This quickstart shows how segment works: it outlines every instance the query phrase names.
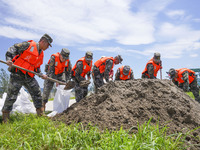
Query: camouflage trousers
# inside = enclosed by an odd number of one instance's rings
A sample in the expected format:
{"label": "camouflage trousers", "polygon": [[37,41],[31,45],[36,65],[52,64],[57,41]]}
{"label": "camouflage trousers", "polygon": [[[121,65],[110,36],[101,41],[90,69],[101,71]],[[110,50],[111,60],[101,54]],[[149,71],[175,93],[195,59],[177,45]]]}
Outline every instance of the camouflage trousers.
{"label": "camouflage trousers", "polygon": [[194,96],[196,101],[200,102],[199,92],[199,88],[197,83],[197,79],[198,78],[194,77],[194,81],[190,83],[189,88],[190,86],[190,89]]}
{"label": "camouflage trousers", "polygon": [[78,102],[82,99],[87,96],[88,92],[88,87],[81,87],[79,86],[79,82],[75,81],[75,88],[74,86],[75,92],[75,96],[76,102]]}
{"label": "camouflage trousers", "polygon": [[11,73],[10,77],[10,81],[9,82],[7,96],[4,105],[2,109],[2,111],[12,111],[13,105],[15,102],[17,98],[19,92],[22,86],[23,86],[27,89],[31,96],[34,104],[35,108],[41,108],[42,106],[42,102],[41,91],[39,85],[37,81],[33,76],[33,78],[28,75],[23,74],[21,71],[16,72],[18,73]]}
{"label": "camouflage trousers", "polygon": [[94,69],[96,68],[93,68],[93,72],[92,75],[94,83],[95,89],[95,93],[97,93],[98,88],[104,85],[103,77],[103,73],[102,75],[99,70],[97,69],[99,68]]}
{"label": "camouflage trousers", "polygon": [[54,84],[55,83],[49,80],[45,80],[44,83],[44,87],[43,91],[42,98],[43,103],[47,103],[49,98],[50,93],[53,88]]}

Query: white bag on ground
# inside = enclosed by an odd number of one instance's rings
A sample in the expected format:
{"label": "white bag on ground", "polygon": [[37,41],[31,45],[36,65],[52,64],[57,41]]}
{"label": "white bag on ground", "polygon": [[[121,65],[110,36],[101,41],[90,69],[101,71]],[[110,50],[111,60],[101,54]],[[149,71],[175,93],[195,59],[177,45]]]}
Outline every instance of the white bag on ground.
{"label": "white bag on ground", "polygon": [[18,96],[16,101],[13,106],[13,111],[15,111],[23,113],[36,113],[36,108],[34,106],[33,102],[29,101],[31,100],[28,93],[23,89],[25,88],[21,88],[19,96]]}
{"label": "white bag on ground", "polygon": [[52,112],[46,116],[52,117],[56,115],[57,113],[61,113],[68,108],[69,104],[69,102],[71,95],[71,91],[73,90],[64,90],[65,85],[59,85],[57,88],[57,89],[54,100],[53,101],[53,112]]}
{"label": "white bag on ground", "polygon": [[0,97],[0,117],[2,115],[2,111],[1,111],[5,101],[7,94],[8,93],[4,93],[2,97],[1,99]]}
{"label": "white bag on ground", "polygon": [[[29,113],[36,113],[36,112],[33,102],[30,101],[30,97],[28,93],[23,89],[25,88],[21,88],[20,90],[20,94],[18,96],[16,101],[13,105],[12,113],[13,112]],[[8,93],[4,93],[2,99],[0,99],[0,115],[2,115],[2,112],[1,111],[5,101],[7,94]]]}

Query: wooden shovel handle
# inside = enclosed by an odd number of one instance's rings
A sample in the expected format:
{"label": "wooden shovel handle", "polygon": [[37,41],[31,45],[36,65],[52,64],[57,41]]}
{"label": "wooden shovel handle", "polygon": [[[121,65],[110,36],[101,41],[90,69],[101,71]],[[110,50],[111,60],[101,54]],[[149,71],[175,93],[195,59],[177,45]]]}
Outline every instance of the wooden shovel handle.
{"label": "wooden shovel handle", "polygon": [[[29,70],[19,66],[13,64],[12,66],[19,69],[32,73],[40,77],[41,77],[39,73]],[[66,83],[64,82],[62,82],[58,80],[48,77],[47,78],[48,80],[59,83],[59,84],[66,85]],[[1,63],[7,64],[8,63],[2,60],[0,60]]]}

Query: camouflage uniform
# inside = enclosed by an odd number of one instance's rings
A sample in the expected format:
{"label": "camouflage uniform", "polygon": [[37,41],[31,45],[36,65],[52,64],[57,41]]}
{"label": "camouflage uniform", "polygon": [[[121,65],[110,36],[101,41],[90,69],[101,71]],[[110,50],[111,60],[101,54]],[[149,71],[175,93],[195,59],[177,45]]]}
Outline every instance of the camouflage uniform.
{"label": "camouflage uniform", "polygon": [[[63,73],[59,74],[56,75],[55,72],[55,56],[51,56],[50,61],[48,66],[47,64],[45,71],[47,72],[47,76],[60,81],[65,82],[66,82],[71,79],[71,63],[69,60],[69,66],[65,68]],[[49,96],[54,84],[55,83],[49,80],[45,80],[44,83],[43,95],[42,96],[43,103],[47,103],[48,101]]]}
{"label": "camouflage uniform", "polygon": [[[147,74],[150,76],[150,79],[156,79],[156,77],[154,75],[154,68],[153,64],[148,64],[147,67]],[[143,73],[142,76],[143,80],[145,78],[149,78],[146,74]]]}
{"label": "camouflage uniform", "polygon": [[[160,53],[156,52],[155,54],[154,52],[154,56],[152,60],[153,60],[153,62],[149,63],[149,61],[145,69],[142,74],[142,77],[140,78],[144,79],[146,78],[149,79],[156,79],[156,76],[154,76],[154,66],[156,63],[156,65],[160,65],[161,68],[159,69],[162,69],[162,61],[160,59]],[[155,64],[153,65],[152,63],[154,62]]]}
{"label": "camouflage uniform", "polygon": [[179,85],[178,81],[175,81],[173,77],[172,81],[173,83],[184,90],[186,92],[190,91],[189,90],[189,87],[194,96],[196,101],[200,102],[199,92],[199,88],[197,83],[197,79],[195,75],[194,77],[194,79],[189,85],[189,72],[187,71],[184,72],[183,72],[182,76],[182,80],[184,80],[184,83],[180,83]]}
{"label": "camouflage uniform", "polygon": [[102,73],[100,73],[99,68],[97,68],[94,64],[93,71],[93,78],[95,87],[95,91],[104,84],[103,78],[107,81],[105,82],[109,82],[109,74],[112,68],[114,62],[112,61],[114,60],[108,59],[106,61],[105,67],[105,71]]}
{"label": "camouflage uniform", "polygon": [[[88,92],[88,86],[84,87],[80,87],[80,85],[79,85],[81,81],[86,80],[85,78],[81,76],[81,75],[83,71],[83,65],[82,61],[78,61],[76,65],[75,74],[75,76],[73,78],[75,82],[75,94],[76,102],[78,102],[82,99],[87,96]],[[87,76],[90,77],[91,72],[89,72],[88,71]]]}
{"label": "camouflage uniform", "polygon": [[[116,74],[115,74],[115,80],[122,80],[120,79],[120,68],[118,68]],[[130,67],[127,68],[128,70],[124,70],[124,69],[126,69],[126,68],[123,69],[123,71],[125,75],[128,75],[130,70]],[[134,79],[134,75],[133,75],[133,72],[131,68],[131,74],[130,74],[130,79],[127,79],[127,80],[131,80]],[[126,66],[125,66],[126,67]],[[124,71],[125,71],[125,72]]]}
{"label": "camouflage uniform", "polygon": [[[8,112],[12,111],[12,108],[15,101],[22,86],[24,86],[29,92],[33,100],[34,106],[37,108],[41,108],[42,106],[42,100],[40,88],[38,84],[38,83],[34,77],[33,78],[28,75],[27,73],[25,74],[23,73],[19,70],[17,70],[17,73],[15,68],[9,68],[10,73],[11,71],[10,77],[10,81],[9,81],[7,97],[6,98],[2,111],[8,111]],[[6,53],[6,60],[12,60],[16,55],[20,54],[29,47],[30,43],[28,42],[22,42],[24,43],[15,44],[14,46],[10,47]],[[37,47],[39,54],[43,51],[41,50],[39,50],[39,46],[37,43]],[[41,73],[40,68],[37,68],[36,72]]]}

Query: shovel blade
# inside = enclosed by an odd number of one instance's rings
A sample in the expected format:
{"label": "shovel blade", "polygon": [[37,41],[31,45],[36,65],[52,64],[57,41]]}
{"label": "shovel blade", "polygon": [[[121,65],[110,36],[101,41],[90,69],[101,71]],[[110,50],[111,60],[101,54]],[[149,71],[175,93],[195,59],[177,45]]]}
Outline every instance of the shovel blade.
{"label": "shovel blade", "polygon": [[75,87],[75,82],[73,81],[68,81],[66,84],[65,88],[63,89],[65,90],[69,90]]}

